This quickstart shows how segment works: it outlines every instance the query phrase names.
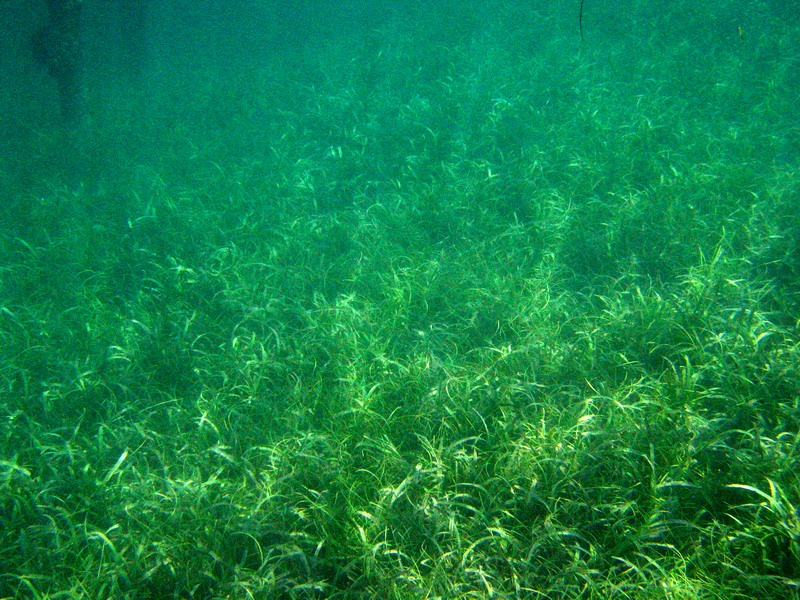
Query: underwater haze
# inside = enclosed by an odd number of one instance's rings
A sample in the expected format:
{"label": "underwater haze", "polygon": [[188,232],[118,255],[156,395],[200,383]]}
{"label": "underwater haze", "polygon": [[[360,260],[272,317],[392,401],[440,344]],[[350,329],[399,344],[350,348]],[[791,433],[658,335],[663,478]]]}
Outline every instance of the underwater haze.
{"label": "underwater haze", "polygon": [[800,598],[800,19],[789,0],[533,0],[240,0],[58,0],[80,11],[74,80],[63,74],[64,34],[42,0],[0,0],[0,420],[0,598],[253,599],[775,599]]}

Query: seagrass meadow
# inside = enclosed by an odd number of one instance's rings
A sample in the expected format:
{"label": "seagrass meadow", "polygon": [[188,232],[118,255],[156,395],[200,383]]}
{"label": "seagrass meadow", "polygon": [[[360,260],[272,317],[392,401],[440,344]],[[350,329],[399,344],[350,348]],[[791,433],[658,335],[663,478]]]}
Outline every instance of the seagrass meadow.
{"label": "seagrass meadow", "polygon": [[145,66],[130,74],[100,24],[109,15],[86,1],[86,120],[73,128],[61,124],[53,82],[27,61],[23,45],[5,58],[0,147],[0,598],[71,599],[739,599],[800,598],[800,19],[790,1],[585,0],[579,32],[578,1],[221,2],[151,3]]}

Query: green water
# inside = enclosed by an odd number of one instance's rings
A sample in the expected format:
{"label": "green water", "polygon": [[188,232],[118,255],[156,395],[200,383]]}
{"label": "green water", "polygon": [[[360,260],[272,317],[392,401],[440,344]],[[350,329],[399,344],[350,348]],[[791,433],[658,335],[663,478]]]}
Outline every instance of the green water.
{"label": "green water", "polygon": [[84,119],[64,124],[54,82],[30,57],[28,38],[45,20],[45,8],[20,0],[1,2],[0,124],[0,598],[334,598],[431,599],[493,598],[796,599],[800,582],[800,123],[800,19],[790,1],[584,1],[581,37],[578,1],[150,2],[144,25],[132,29],[128,3],[83,2]]}

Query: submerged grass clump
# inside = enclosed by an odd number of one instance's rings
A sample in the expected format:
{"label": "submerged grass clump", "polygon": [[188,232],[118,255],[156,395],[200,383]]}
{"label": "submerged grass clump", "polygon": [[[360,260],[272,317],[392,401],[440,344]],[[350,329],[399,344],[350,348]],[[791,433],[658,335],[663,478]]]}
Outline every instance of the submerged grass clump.
{"label": "submerged grass clump", "polygon": [[444,46],[421,43],[427,22],[394,22],[361,39],[320,39],[291,61],[292,73],[255,67],[234,81],[214,72],[160,82],[147,100],[96,84],[95,121],[82,139],[17,135],[16,152],[4,157],[0,292],[0,598],[790,598],[800,587],[800,396],[797,135],[791,54],[800,31],[758,3],[745,14],[762,32],[744,39],[714,31],[701,43],[695,30],[713,8],[678,1],[672,13],[652,14],[642,2],[623,15],[629,34],[599,39],[604,8],[596,6],[579,50],[572,21],[511,5],[448,32]]}

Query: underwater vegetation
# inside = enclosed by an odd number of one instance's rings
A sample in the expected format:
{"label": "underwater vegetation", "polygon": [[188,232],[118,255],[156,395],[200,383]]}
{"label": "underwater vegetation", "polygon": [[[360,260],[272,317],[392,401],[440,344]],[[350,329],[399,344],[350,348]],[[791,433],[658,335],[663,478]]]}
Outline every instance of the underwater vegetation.
{"label": "underwater vegetation", "polygon": [[574,1],[551,9],[501,1],[490,14],[466,3],[420,4],[368,29],[317,37],[280,60],[157,70],[138,91],[99,73],[86,83],[90,127],[78,134],[58,127],[57,106],[43,102],[7,108],[0,162],[0,598],[412,598],[781,599],[798,597],[800,581],[800,135],[797,124],[800,25],[768,2],[717,4],[678,0],[656,9],[649,2],[589,3],[577,32]]}

